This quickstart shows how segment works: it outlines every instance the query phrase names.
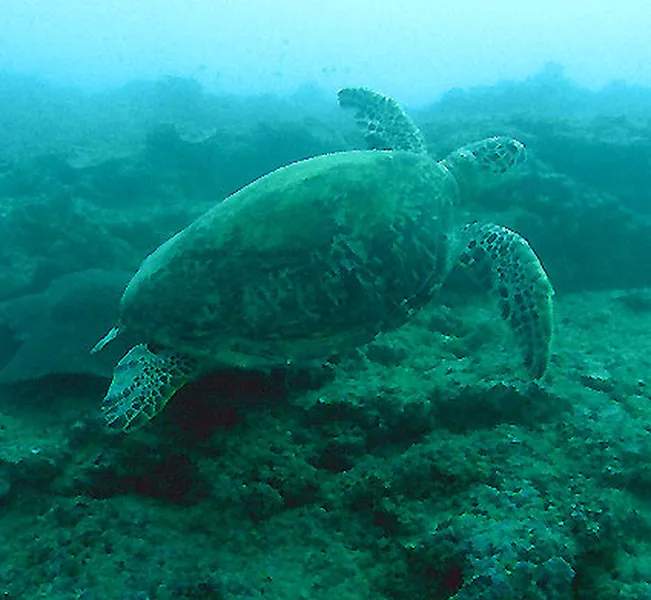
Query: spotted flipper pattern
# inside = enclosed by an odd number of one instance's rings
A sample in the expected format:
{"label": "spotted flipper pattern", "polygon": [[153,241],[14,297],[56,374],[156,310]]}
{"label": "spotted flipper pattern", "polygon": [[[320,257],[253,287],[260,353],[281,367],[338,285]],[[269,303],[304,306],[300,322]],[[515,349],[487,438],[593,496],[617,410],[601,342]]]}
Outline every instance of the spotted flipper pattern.
{"label": "spotted flipper pattern", "polygon": [[353,110],[356,121],[364,130],[368,148],[372,150],[401,150],[421,154],[426,154],[426,147],[422,134],[413,122],[394,99],[366,88],[343,88],[338,93],[339,104],[342,108]]}
{"label": "spotted flipper pattern", "polygon": [[502,317],[508,322],[523,353],[525,364],[534,380],[542,377],[548,367],[553,327],[553,290],[548,278],[538,258],[526,240],[511,230],[494,224],[472,223],[463,228],[461,236],[462,249],[459,260],[460,264],[468,268],[468,274],[485,288],[490,289],[498,304]]}
{"label": "spotted flipper pattern", "polygon": [[145,424],[162,410],[174,393],[194,377],[195,370],[190,361],[169,351],[152,352],[146,344],[140,344],[133,347],[116,365],[111,383],[102,404],[102,412],[107,426],[112,429],[125,431],[135,429]]}

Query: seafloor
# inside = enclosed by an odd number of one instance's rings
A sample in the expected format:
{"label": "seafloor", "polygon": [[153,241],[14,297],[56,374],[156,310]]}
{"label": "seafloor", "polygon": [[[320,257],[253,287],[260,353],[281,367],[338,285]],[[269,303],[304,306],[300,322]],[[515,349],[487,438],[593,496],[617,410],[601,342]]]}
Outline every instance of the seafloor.
{"label": "seafloor", "polygon": [[551,368],[540,384],[527,383],[509,332],[484,294],[454,277],[439,299],[401,329],[310,370],[267,373],[219,372],[185,388],[151,425],[128,436],[104,431],[97,411],[120,346],[92,358],[87,350],[112,324],[123,285],[147,253],[225,195],[278,166],[324,152],[363,146],[363,139],[332,99],[308,88],[285,100],[210,95],[186,79],[135,84],[93,97],[10,76],[0,80],[0,397],[0,597],[13,599],[182,600],[187,599],[394,600],[651,599],[651,120],[648,115],[651,91],[614,86],[596,94],[574,88],[562,79],[543,74],[523,83],[447,94],[441,101],[411,113],[436,157],[485,135],[512,134],[525,142],[531,155],[523,175],[464,208],[469,217],[491,220],[520,231],[538,252],[556,289],[556,330]]}

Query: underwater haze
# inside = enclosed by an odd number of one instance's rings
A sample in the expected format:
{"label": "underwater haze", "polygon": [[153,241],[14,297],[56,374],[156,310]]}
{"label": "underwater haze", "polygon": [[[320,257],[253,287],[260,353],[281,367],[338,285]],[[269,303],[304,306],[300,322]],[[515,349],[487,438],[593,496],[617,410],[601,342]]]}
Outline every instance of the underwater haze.
{"label": "underwater haze", "polygon": [[651,48],[649,0],[479,1],[3,0],[0,8],[0,599],[28,600],[639,600],[651,598]]}
{"label": "underwater haze", "polygon": [[290,93],[305,84],[315,84],[330,90],[349,85],[363,85],[392,92],[408,104],[431,101],[450,88],[492,84],[503,79],[522,79],[535,73],[548,61],[563,65],[569,78],[582,86],[597,88],[615,80],[651,86],[651,45],[647,42],[651,24],[651,11],[644,0],[609,2],[605,0],[534,0],[527,2],[512,0],[445,2],[437,0],[332,0],[328,1],[266,0],[110,0],[23,0],[0,5],[0,68],[21,73],[36,74],[56,82],[95,89],[123,84],[131,79],[156,78],[165,75],[193,77],[213,91],[240,93]]}

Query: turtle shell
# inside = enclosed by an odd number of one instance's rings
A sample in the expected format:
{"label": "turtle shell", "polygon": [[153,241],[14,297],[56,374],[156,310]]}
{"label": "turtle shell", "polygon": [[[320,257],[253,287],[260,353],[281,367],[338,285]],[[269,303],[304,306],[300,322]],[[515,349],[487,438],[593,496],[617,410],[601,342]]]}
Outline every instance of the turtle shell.
{"label": "turtle shell", "polygon": [[326,358],[348,345],[367,343],[378,331],[403,324],[411,310],[429,300],[444,278],[449,266],[448,238],[451,210],[456,198],[456,184],[448,170],[427,156],[403,152],[354,151],[324,155],[288,165],[258,179],[219,203],[152,253],[131,280],[121,300],[120,330],[136,341],[174,349],[203,361],[209,366],[261,367]]}

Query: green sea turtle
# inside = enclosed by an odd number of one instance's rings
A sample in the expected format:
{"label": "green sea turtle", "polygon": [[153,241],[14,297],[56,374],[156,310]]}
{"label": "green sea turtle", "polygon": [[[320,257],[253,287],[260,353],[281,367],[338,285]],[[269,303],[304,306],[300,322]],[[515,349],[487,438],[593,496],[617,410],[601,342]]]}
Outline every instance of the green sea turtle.
{"label": "green sea turtle", "polygon": [[461,264],[493,293],[520,346],[531,377],[540,378],[546,370],[552,333],[552,289],[540,262],[526,241],[515,232],[494,224],[455,225],[453,208],[469,194],[499,184],[524,158],[524,145],[512,138],[494,137],[460,148],[439,162],[428,156],[421,133],[393,99],[364,88],[346,88],[339,92],[340,106],[354,110],[357,121],[365,127],[369,150],[333,153],[296,162],[262,177],[222,201],[147,256],[122,295],[118,324],[92,349],[96,351],[118,335],[136,345],[118,362],[102,406],[107,425],[116,429],[129,430],[152,419],[184,383],[222,367],[266,368],[324,360],[346,347],[368,343],[378,332],[402,325],[412,312],[432,299],[455,264]]}

